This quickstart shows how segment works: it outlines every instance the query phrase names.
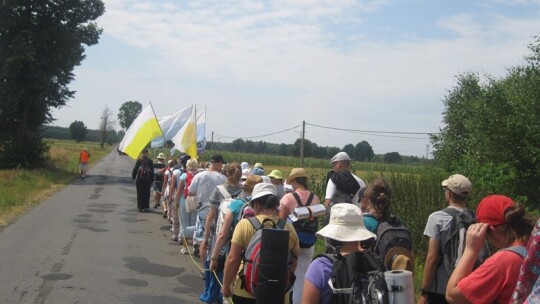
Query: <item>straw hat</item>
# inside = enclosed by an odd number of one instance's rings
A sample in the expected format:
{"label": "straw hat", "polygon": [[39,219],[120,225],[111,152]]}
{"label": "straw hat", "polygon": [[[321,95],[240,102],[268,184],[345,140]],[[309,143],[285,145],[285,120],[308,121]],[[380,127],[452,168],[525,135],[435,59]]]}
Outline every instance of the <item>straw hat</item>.
{"label": "straw hat", "polygon": [[407,270],[413,272],[414,270],[413,263],[414,259],[410,251],[402,247],[392,247],[387,253],[384,259],[384,264],[386,269],[393,270]]}
{"label": "straw hat", "polygon": [[292,180],[299,177],[303,177],[308,178],[306,171],[302,168],[293,168],[291,171],[289,176],[286,181],[289,185],[290,184]]}
{"label": "straw hat", "polygon": [[157,159],[164,160],[166,159],[165,154],[161,152],[161,153],[158,154]]}
{"label": "straw hat", "polygon": [[329,224],[316,233],[317,236],[329,238],[343,242],[355,242],[367,240],[371,238],[376,238],[376,235],[368,230],[364,225],[363,217],[360,208],[352,204],[343,203],[332,206],[330,213],[330,217]]}

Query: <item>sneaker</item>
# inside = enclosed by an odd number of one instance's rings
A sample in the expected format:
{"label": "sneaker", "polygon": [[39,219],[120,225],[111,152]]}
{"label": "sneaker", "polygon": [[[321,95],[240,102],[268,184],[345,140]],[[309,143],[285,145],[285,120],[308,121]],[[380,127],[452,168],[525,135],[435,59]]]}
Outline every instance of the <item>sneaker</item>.
{"label": "sneaker", "polygon": [[172,240],[176,242],[178,241],[178,237],[174,236],[172,236],[171,239]]}
{"label": "sneaker", "polygon": [[164,219],[167,219],[167,211],[166,209],[163,213],[163,215],[162,215]]}
{"label": "sneaker", "polygon": [[182,254],[187,255],[189,254],[189,249],[187,247],[183,247],[180,251]]}

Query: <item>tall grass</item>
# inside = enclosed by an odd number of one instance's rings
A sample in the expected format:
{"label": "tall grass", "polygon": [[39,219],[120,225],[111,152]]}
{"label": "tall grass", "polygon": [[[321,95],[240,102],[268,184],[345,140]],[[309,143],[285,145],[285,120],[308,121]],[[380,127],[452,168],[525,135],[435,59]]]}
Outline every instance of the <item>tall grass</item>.
{"label": "tall grass", "polygon": [[96,143],[77,143],[73,141],[63,140],[46,140],[47,145],[49,145],[48,160],[44,163],[42,168],[31,170],[18,169],[8,170],[0,170],[0,226],[6,225],[15,217],[23,213],[30,207],[44,200],[55,192],[71,182],[76,177],[78,177],[78,168],[79,154],[83,147],[87,147],[91,153],[90,166],[112,150],[112,147],[108,146],[103,149]]}

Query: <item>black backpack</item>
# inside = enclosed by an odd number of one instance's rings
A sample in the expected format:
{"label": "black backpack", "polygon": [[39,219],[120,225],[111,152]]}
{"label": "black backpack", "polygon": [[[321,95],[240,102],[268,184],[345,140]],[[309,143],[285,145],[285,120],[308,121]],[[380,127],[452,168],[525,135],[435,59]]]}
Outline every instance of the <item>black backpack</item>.
{"label": "black backpack", "polygon": [[[394,217],[390,217],[388,221],[379,222],[376,233],[377,237],[374,249],[374,254],[382,265],[386,259],[392,261],[392,257],[386,258],[387,255],[392,248],[402,248],[409,252],[410,256],[412,256],[412,239],[410,231],[405,227],[401,221]],[[391,269],[391,265],[384,265],[385,270],[397,270],[395,269]]]}
{"label": "black backpack", "polygon": [[[341,171],[330,171],[327,175],[327,183],[329,179],[334,183],[335,187],[335,191],[331,199],[330,203],[329,208],[338,203],[358,203],[352,201],[358,190],[360,190],[361,186],[351,172],[347,170],[343,170]],[[323,226],[326,226],[329,222],[330,216],[330,212],[327,212],[323,219]]]}
{"label": "black backpack", "polygon": [[[452,216],[452,219],[448,226],[448,229],[441,230],[441,241],[440,239],[442,257],[439,263],[443,263],[446,271],[448,275],[451,275],[460,259],[465,249],[467,229],[473,224],[476,223],[475,215],[468,209],[461,211],[454,208],[447,208],[442,211]],[[477,267],[488,257],[489,251],[485,248],[480,252],[474,267]]]}
{"label": "black backpack", "polygon": [[381,267],[373,256],[368,252],[355,252],[346,255],[336,254],[319,255],[314,258],[323,257],[331,260],[333,264],[332,272],[332,276],[328,283],[332,291],[332,304],[370,304],[381,303],[385,304],[389,303],[388,296],[388,287]]}

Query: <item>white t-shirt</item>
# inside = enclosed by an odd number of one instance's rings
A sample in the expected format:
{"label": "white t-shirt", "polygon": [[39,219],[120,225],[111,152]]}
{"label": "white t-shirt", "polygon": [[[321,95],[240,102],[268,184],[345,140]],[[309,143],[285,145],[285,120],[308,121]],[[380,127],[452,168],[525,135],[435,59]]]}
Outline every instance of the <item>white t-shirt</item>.
{"label": "white t-shirt", "polygon": [[224,175],[219,172],[215,171],[205,171],[195,175],[189,188],[189,192],[197,192],[197,202],[209,202],[209,199],[212,192],[217,186],[226,183],[227,179]]}
{"label": "white t-shirt", "polygon": [[[329,179],[327,185],[325,196],[325,199],[331,200],[336,190],[336,186],[335,185],[332,181],[333,180]],[[353,174],[351,175],[356,179],[360,186],[359,190],[357,192],[353,198],[352,203],[358,206],[359,206],[358,202],[360,197],[359,198],[359,193],[361,189],[365,188],[366,186],[365,182],[357,176]]]}
{"label": "white t-shirt", "polygon": [[163,197],[167,197],[169,192],[169,187],[170,179],[173,173],[172,170],[172,168],[167,168],[165,171],[164,176],[166,176],[167,178],[164,177],[164,181],[167,180],[167,182],[165,190],[163,194]]}

